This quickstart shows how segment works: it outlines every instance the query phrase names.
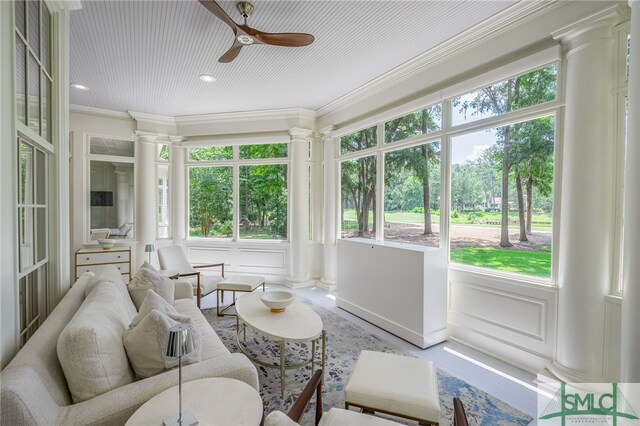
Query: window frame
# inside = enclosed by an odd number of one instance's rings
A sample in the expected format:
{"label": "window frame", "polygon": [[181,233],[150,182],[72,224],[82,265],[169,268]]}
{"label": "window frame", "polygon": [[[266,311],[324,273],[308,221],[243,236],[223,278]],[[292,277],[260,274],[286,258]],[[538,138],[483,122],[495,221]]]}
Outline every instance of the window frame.
{"label": "window frame", "polygon": [[[200,145],[193,145],[188,147],[185,157],[185,167],[187,184],[186,197],[186,239],[193,241],[212,241],[242,243],[278,243],[290,241],[291,225],[291,202],[289,192],[287,198],[287,239],[258,239],[240,238],[240,207],[239,203],[240,195],[240,167],[245,166],[276,165],[285,165],[287,169],[287,176],[286,183],[288,191],[290,187],[291,171],[291,144],[287,137],[277,140],[258,143],[239,143],[235,142]],[[191,197],[189,181],[190,169],[197,167],[225,167],[232,167],[232,234],[231,238],[213,237],[196,237],[190,235],[190,204]],[[287,157],[269,158],[240,159],[240,146],[259,144],[287,144]],[[232,159],[196,161],[189,159],[189,149],[196,148],[220,147],[231,146],[233,154]]]}
{"label": "window frame", "polygon": [[[561,156],[562,142],[559,130],[562,126],[563,90],[563,69],[561,59],[558,55],[559,50],[555,48],[543,51],[449,87],[445,87],[434,95],[423,97],[422,102],[415,102],[396,108],[378,116],[363,120],[332,132],[332,136],[336,154],[334,159],[336,167],[336,237],[342,239],[341,212],[341,166],[343,161],[373,155],[377,155],[376,222],[376,241],[384,241],[384,155],[388,152],[418,146],[425,143],[440,142],[441,152],[440,234],[439,249],[445,249],[449,267],[461,270],[541,285],[552,286],[557,285],[557,259],[559,211],[561,190],[558,184],[561,174]],[[450,262],[451,154],[453,137],[531,120],[550,115],[554,116],[555,124],[552,227],[551,270],[550,277],[544,278],[477,267]],[[552,65],[556,66],[556,98],[543,103],[453,126],[452,121],[452,99],[494,84],[547,67]],[[424,109],[431,108],[441,103],[441,130],[385,144],[384,130],[386,122]],[[344,154],[341,153],[341,137],[373,126],[377,126],[378,135],[376,146]]]}

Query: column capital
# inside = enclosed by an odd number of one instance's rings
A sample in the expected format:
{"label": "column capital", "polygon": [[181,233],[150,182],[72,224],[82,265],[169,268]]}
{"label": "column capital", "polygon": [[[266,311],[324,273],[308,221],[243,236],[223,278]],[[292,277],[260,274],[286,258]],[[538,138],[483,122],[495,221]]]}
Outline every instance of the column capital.
{"label": "column capital", "polygon": [[314,131],[310,129],[294,127],[294,128],[289,129],[289,135],[291,136],[292,140],[301,139],[307,140],[310,139]]}
{"label": "column capital", "polygon": [[156,143],[158,139],[161,136],[158,134],[150,133],[148,132],[136,131],[135,134],[138,141],[142,143],[150,143],[148,144]]}
{"label": "column capital", "polygon": [[582,46],[596,41],[608,39],[613,39],[612,27],[621,21],[621,11],[618,4],[614,4],[601,11],[555,31],[551,34],[554,39],[562,43],[568,50],[568,55],[572,51]]}
{"label": "column capital", "polygon": [[333,134],[334,126],[328,126],[322,129],[321,129],[317,132],[320,138],[324,140],[331,139],[333,139]]}

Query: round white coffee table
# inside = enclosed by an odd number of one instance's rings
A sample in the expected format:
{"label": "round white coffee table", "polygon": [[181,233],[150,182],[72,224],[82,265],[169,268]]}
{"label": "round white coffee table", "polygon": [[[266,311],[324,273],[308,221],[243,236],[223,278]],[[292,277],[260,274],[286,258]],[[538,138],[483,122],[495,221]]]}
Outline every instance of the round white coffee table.
{"label": "round white coffee table", "polygon": [[[207,378],[182,383],[182,407],[183,413],[188,409],[194,414],[200,425],[218,425],[222,426],[241,425],[250,425],[254,426],[260,424],[263,414],[263,405],[260,395],[254,388],[242,381],[226,378]],[[164,418],[178,414],[178,387],[177,385],[152,398],[140,407],[127,422],[125,426],[144,425],[163,425]]]}
{"label": "round white coffee table", "polygon": [[[312,308],[296,299],[284,312],[274,313],[259,300],[263,293],[249,293],[239,297],[236,301],[237,340],[239,349],[254,362],[267,367],[280,369],[281,379],[281,394],[284,398],[285,382],[285,370],[304,367],[311,364],[311,374],[313,374],[316,357],[316,342],[320,338],[322,346],[320,363],[324,375],[326,347],[326,336],[321,318]],[[257,332],[277,341],[279,345],[279,364],[268,363],[253,356],[240,341],[241,332],[246,335],[246,327],[250,327]],[[306,342],[311,341],[312,347],[309,360],[301,364],[293,365],[285,365],[285,341],[294,342]]]}

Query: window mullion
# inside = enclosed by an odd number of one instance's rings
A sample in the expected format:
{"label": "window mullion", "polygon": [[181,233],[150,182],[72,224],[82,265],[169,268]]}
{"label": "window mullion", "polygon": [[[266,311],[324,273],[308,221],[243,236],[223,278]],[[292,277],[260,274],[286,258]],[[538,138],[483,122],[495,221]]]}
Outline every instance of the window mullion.
{"label": "window mullion", "polygon": [[382,241],[384,240],[384,175],[385,171],[384,158],[385,154],[381,149],[384,145],[385,129],[384,131],[385,124],[380,122],[377,126],[377,131],[378,151],[376,157],[376,188],[375,192],[376,196],[375,203],[376,208],[375,211],[376,227],[375,231],[377,240]]}

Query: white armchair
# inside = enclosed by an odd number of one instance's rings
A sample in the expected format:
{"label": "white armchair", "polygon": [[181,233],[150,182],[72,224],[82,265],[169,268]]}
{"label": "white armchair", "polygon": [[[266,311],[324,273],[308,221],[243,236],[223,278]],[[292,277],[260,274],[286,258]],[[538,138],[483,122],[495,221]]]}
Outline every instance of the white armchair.
{"label": "white armchair", "polygon": [[[193,293],[197,298],[197,306],[201,307],[201,298],[217,290],[217,286],[224,278],[224,263],[217,263],[192,265],[188,260],[182,248],[178,246],[172,246],[159,249],[158,254],[159,263],[162,270],[173,270],[178,271],[180,279],[188,281],[193,285]],[[221,267],[221,276],[207,274],[203,274],[195,269],[210,268],[213,267]]]}

